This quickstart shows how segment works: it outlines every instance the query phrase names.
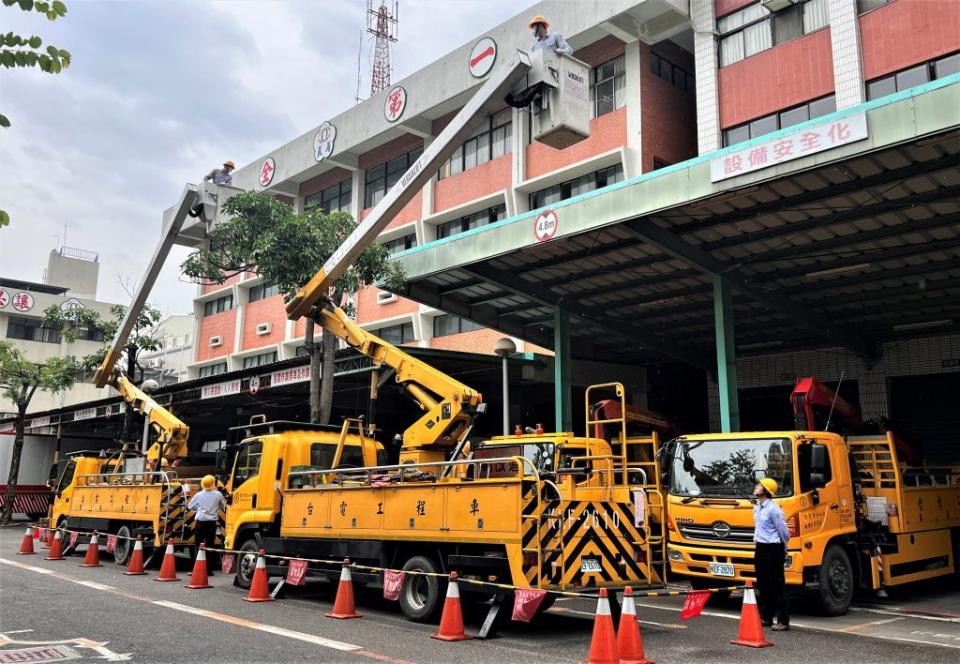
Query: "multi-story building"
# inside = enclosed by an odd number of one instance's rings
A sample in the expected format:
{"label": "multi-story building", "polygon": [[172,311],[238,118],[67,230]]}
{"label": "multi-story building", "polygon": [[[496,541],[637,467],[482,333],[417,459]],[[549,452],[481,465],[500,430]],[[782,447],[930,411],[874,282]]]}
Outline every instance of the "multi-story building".
{"label": "multi-story building", "polygon": [[144,379],[151,379],[157,381],[161,387],[187,380],[187,367],[194,359],[194,336],[196,329],[196,318],[192,315],[171,315],[160,320],[151,332],[160,342],[160,348],[155,351],[143,351],[137,359],[144,370]]}
{"label": "multi-story building", "polygon": [[[858,288],[889,288],[878,258],[838,267],[828,262],[840,252],[804,256],[786,224],[800,218],[811,242],[822,237],[854,254],[900,244],[897,256],[950,236],[947,221],[926,221],[940,233],[918,241],[903,228],[876,231],[885,238],[879,248],[854,244],[859,232],[890,224],[881,200],[901,193],[891,189],[867,190],[904,157],[804,180],[791,171],[859,156],[900,142],[920,141],[919,151],[948,149],[924,132],[949,132],[957,123],[938,100],[953,93],[960,68],[960,15],[954,0],[607,0],[601,3],[541,2],[498,26],[465,38],[462,46],[384,91],[274,149],[234,173],[235,187],[274,192],[300,211],[314,205],[364,218],[481,84],[488,62],[529,47],[528,16],[543,13],[590,68],[591,136],[563,151],[532,141],[529,111],[504,107],[494,111],[382,233],[380,240],[413,270],[409,300],[371,287],[356,295],[359,324],[396,343],[487,352],[504,332],[527,344],[553,347],[567,337],[567,315],[579,317],[582,338],[573,355],[609,362],[657,363],[656,349],[722,375],[702,390],[713,428],[730,414],[728,370],[733,370],[730,283],[805,329],[821,319],[819,342],[763,334],[778,328],[751,326],[741,343],[740,375],[752,388],[775,383],[766,370],[772,349],[811,348],[841,341],[861,357],[873,356],[859,340],[856,321],[838,330],[832,323],[836,301],[876,302],[855,289],[837,293],[833,276],[857,273]],[[255,279],[235,277],[222,286],[201,287],[195,302],[197,351],[190,377],[200,377],[293,356],[303,341],[304,323],[285,320],[281,295]],[[944,309],[937,320],[904,314],[872,337],[883,342],[937,329],[926,357],[940,360],[922,371],[955,373],[956,320]],[[886,370],[872,359],[861,364],[863,402],[871,415],[887,415]],[[536,243],[525,221],[551,205],[573,211],[554,241]],[[789,383],[792,372],[837,367],[833,350],[778,357],[780,383]],[[927,197],[915,214],[951,214],[949,198],[938,200],[947,177],[918,187]],[[819,224],[840,223],[843,205],[874,217],[849,228],[817,229],[814,216],[833,212]],[[906,341],[885,345],[891,366],[910,367]],[[758,232],[788,240],[740,249],[735,243]],[[752,205],[765,215],[782,198],[783,216],[749,218]],[[625,354],[624,330],[638,330],[634,355]],[[704,361],[704,346],[724,349],[718,365]],[[660,235],[681,223],[684,245]],[[933,273],[921,278],[925,298],[932,298]],[[859,189],[864,194],[854,202],[829,199]],[[672,206],[676,212],[653,221],[645,216]],[[862,125],[855,137],[846,119],[852,112]],[[912,115],[930,112],[935,120],[921,126]],[[885,145],[877,138],[908,128]],[[724,197],[714,208],[696,203]],[[750,360],[764,348],[768,359]],[[593,218],[575,216],[589,207]],[[678,403],[691,396],[678,389]]]}
{"label": "multi-story building", "polygon": [[[77,341],[70,343],[64,339],[59,328],[49,328],[42,325],[43,311],[54,304],[63,309],[82,306],[98,312],[105,318],[109,318],[111,304],[96,300],[99,266],[98,255],[92,252],[65,247],[50,252],[43,284],[0,277],[0,338],[11,341],[30,361],[41,362],[50,357],[72,355],[79,359],[96,352],[102,347],[104,339],[98,330],[80,329]],[[107,388],[99,389],[92,384],[92,373],[79,375],[73,388],[57,394],[39,391],[35,394],[30,405],[30,412],[42,411],[111,396]],[[17,412],[15,406],[0,395],[0,414]]]}

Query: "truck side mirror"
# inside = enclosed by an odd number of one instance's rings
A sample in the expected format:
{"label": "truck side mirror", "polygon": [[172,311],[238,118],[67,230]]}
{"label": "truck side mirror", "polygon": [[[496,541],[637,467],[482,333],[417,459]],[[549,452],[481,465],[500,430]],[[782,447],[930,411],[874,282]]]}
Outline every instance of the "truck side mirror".
{"label": "truck side mirror", "polygon": [[827,448],[824,444],[814,443],[811,447],[811,455],[810,459],[811,477],[815,474],[825,475],[825,473],[827,466]]}
{"label": "truck side mirror", "polygon": [[825,473],[821,472],[810,472],[810,485],[815,488],[822,488],[826,486],[826,478]]}

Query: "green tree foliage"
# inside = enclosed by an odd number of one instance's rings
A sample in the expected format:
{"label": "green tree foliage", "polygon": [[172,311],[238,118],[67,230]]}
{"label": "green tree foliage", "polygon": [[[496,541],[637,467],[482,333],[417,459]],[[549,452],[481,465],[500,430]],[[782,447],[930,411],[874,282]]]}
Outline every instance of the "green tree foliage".
{"label": "green tree foliage", "polygon": [[[288,301],[313,276],[356,227],[353,217],[345,212],[326,213],[318,207],[297,215],[290,206],[263,192],[245,192],[232,197],[222,208],[231,218],[214,228],[210,237],[210,248],[193,251],[181,266],[183,273],[201,283],[223,283],[232,276],[245,272],[261,275],[265,283],[276,285]],[[356,292],[362,287],[378,283],[391,290],[401,288],[406,278],[401,267],[390,260],[388,250],[377,242],[368,247],[337,282],[329,296],[331,302],[340,304],[345,294]],[[332,407],[335,337],[324,329],[322,347],[313,343],[313,320],[307,327],[307,350],[311,358],[311,374],[323,378],[311,381],[311,421],[328,424]]]}
{"label": "green tree foliage", "polygon": [[13,508],[13,499],[18,479],[20,463],[23,447],[26,412],[37,389],[55,393],[70,389],[81,366],[72,356],[52,357],[40,363],[30,361],[9,341],[0,341],[0,389],[5,397],[12,401],[17,409],[14,444],[11,457],[3,514],[0,518],[0,525],[9,524]]}
{"label": "green tree foliage", "polygon": [[[10,31],[5,34],[0,33],[0,65],[7,69],[36,67],[45,73],[58,74],[71,64],[72,57],[69,52],[52,45],[45,46],[42,38],[36,35],[21,35]],[[49,2],[37,0],[0,0],[5,7],[16,7],[23,11],[40,13],[51,21],[64,17],[68,11],[66,5],[59,0]],[[0,208],[0,228],[9,225],[10,218],[7,212]],[[0,128],[9,128],[11,124],[8,117],[0,112]]]}

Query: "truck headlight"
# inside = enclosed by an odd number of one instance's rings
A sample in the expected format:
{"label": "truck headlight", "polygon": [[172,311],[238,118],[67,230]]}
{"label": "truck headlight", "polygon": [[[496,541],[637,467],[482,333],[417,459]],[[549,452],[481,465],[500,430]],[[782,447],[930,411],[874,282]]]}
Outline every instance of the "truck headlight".
{"label": "truck headlight", "polygon": [[679,551],[675,549],[670,548],[668,551],[668,560],[682,562],[684,558],[683,559],[683,554]]}

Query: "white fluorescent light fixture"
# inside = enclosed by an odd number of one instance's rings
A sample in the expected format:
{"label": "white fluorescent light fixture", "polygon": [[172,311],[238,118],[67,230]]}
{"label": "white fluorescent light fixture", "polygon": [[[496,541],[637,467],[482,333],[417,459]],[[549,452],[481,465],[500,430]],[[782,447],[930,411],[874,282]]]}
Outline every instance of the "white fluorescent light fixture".
{"label": "white fluorescent light fixture", "polygon": [[863,263],[859,264],[834,268],[811,272],[806,274],[806,278],[811,279],[843,275],[866,270],[870,268],[870,263]]}
{"label": "white fluorescent light fixture", "polygon": [[951,325],[953,322],[952,318],[933,321],[894,325],[892,329],[896,331],[901,331],[923,329],[947,326]]}
{"label": "white fluorescent light fixture", "polygon": [[760,342],[737,346],[739,350],[746,350],[778,347],[783,345],[783,340],[774,340],[776,341]]}

